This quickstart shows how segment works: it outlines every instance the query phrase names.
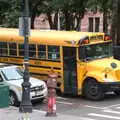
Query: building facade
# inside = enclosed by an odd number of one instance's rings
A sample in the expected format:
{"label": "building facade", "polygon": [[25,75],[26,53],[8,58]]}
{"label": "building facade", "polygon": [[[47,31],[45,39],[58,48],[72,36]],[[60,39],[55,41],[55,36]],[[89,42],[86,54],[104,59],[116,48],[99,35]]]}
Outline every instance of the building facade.
{"label": "building facade", "polygon": [[[99,12],[95,13],[91,12],[86,12],[83,19],[81,21],[81,28],[80,26],[81,30],[81,31],[88,32],[103,32],[103,14]],[[46,16],[44,15],[46,14],[41,14],[38,18],[37,16],[34,22],[34,28],[37,29],[48,29],[48,30],[50,29],[49,24],[49,23]],[[109,26],[108,31],[110,28]]]}

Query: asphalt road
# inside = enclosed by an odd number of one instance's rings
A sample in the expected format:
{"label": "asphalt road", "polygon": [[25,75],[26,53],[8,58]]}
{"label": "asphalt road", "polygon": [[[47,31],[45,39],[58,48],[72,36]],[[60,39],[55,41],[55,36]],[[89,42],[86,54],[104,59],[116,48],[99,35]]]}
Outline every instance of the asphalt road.
{"label": "asphalt road", "polygon": [[[86,99],[82,97],[76,97],[68,96],[70,97],[63,96],[65,97],[57,96],[57,113],[68,115],[80,116],[81,117],[85,118],[85,120],[120,120],[120,96],[116,96],[115,94],[111,93],[106,95],[104,100],[102,101],[91,101]],[[43,103],[39,102],[35,103],[33,103],[33,108],[38,111],[42,111],[45,112],[47,108],[47,105],[45,100]]]}

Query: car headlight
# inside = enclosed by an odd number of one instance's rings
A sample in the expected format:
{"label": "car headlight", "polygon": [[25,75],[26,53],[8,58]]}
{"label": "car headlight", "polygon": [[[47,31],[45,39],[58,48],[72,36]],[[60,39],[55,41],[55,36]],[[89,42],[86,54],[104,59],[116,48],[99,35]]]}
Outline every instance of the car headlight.
{"label": "car headlight", "polygon": [[44,89],[48,88],[47,87],[46,83],[43,84]]}
{"label": "car headlight", "polygon": [[18,92],[19,91],[22,91],[22,87],[17,87]]}

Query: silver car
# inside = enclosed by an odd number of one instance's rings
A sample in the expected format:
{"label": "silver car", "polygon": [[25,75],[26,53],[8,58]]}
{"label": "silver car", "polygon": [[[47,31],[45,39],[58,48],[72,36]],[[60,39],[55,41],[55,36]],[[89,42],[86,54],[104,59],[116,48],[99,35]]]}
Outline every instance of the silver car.
{"label": "silver car", "polygon": [[[21,84],[23,83],[23,73],[18,66],[12,65],[0,64],[0,83],[4,83],[8,85],[9,87],[9,91],[10,105],[18,106],[21,101],[22,97],[22,88]],[[30,77],[29,80],[30,84],[31,82],[30,93],[30,99],[33,100],[40,100],[38,99],[43,100],[45,97],[46,99],[47,93],[47,87],[45,82],[41,80],[36,78]]]}

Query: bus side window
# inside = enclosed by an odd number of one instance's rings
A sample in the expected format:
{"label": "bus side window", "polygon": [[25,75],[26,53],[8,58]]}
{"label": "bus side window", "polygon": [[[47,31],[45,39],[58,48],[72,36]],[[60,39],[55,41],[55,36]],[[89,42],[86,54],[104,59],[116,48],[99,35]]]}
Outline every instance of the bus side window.
{"label": "bus side window", "polygon": [[7,42],[0,42],[0,56],[7,56],[8,55]]}
{"label": "bus side window", "polygon": [[60,47],[58,46],[48,46],[48,59],[55,60],[60,60]]}
{"label": "bus side window", "polygon": [[40,45],[36,46],[38,47],[38,58],[42,59],[46,59],[46,45]]}
{"label": "bus side window", "polygon": [[9,55],[12,56],[17,56],[17,47],[16,43],[9,43]]}
{"label": "bus side window", "polygon": [[36,45],[34,44],[29,44],[29,57],[34,58],[36,58]]}
{"label": "bus side window", "polygon": [[19,51],[19,56],[24,56],[24,44],[20,44],[18,45]]}

